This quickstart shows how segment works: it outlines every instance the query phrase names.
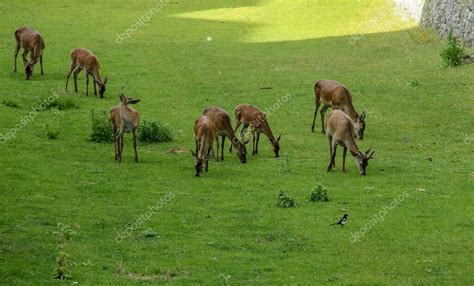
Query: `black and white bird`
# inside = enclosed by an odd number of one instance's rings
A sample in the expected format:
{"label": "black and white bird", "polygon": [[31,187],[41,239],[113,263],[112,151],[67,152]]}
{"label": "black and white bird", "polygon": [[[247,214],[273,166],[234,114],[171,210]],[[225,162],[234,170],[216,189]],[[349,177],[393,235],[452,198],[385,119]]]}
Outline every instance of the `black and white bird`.
{"label": "black and white bird", "polygon": [[341,225],[341,227],[343,227],[347,221],[348,219],[348,214],[344,214],[342,218],[336,223],[330,224],[330,226],[335,225]]}

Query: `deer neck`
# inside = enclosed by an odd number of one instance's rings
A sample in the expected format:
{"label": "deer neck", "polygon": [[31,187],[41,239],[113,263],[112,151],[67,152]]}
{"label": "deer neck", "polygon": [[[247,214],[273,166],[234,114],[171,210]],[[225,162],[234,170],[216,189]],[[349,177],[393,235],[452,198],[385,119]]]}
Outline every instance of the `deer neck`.
{"label": "deer neck", "polygon": [[359,119],[359,115],[358,114],[355,110],[352,104],[353,103],[349,103],[348,107],[345,111],[352,120],[354,122],[355,122]]}
{"label": "deer neck", "polygon": [[198,152],[198,157],[202,159],[206,158],[207,156],[207,152],[209,149],[209,135],[206,131],[201,138],[200,144]]}
{"label": "deer neck", "polygon": [[262,133],[264,133],[268,138],[272,144],[272,145],[276,145],[277,143],[276,139],[275,139],[271,130],[269,126],[267,121],[265,120],[261,125],[262,129]]}
{"label": "deer neck", "polygon": [[349,133],[349,138],[346,138],[345,142],[346,147],[351,153],[351,154],[360,152],[359,151],[359,149],[355,141],[355,134],[354,127],[352,122],[349,122],[347,123],[351,125],[349,127],[348,125]]}
{"label": "deer neck", "polygon": [[134,119],[133,113],[133,109],[129,107],[122,103],[120,103],[119,107],[120,113],[120,117],[122,124],[123,125],[124,125],[126,131],[130,131],[134,129],[133,123]]}

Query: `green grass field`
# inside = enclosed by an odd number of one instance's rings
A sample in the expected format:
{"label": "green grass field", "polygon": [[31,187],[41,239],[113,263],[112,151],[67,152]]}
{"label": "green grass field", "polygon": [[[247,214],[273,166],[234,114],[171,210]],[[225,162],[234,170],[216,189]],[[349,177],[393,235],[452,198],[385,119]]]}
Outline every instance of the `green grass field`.
{"label": "green grass field", "polygon": [[[116,42],[117,34],[123,33],[152,7],[159,7],[159,1],[41,1],[7,0],[0,2],[0,102],[0,133],[5,134],[48,95],[72,98],[78,109],[42,111],[0,148],[0,285],[70,285],[77,280],[79,285],[153,285],[159,283],[220,285],[319,284],[470,285],[474,283],[473,251],[474,129],[473,65],[445,69],[439,55],[445,44],[434,34],[398,19],[384,0],[321,0],[163,1],[163,6],[128,38]],[[282,135],[280,158],[276,159],[266,138],[261,139],[258,156],[249,156],[246,164],[240,164],[235,154],[227,154],[224,162],[210,161],[208,174],[195,179],[191,153],[176,154],[169,151],[172,147],[194,149],[193,122],[207,105],[219,105],[231,112],[239,103],[251,103],[266,111],[285,95],[291,98],[270,114],[269,121],[275,135]],[[316,134],[310,131],[314,105],[313,84],[317,79],[335,79],[350,87],[356,109],[367,113],[365,138],[358,146],[377,151],[363,178],[359,176],[353,159],[348,157],[346,174],[341,172],[341,148],[337,157],[337,169],[327,174],[328,153],[327,140],[320,132],[319,116]],[[142,100],[135,106],[142,118],[158,120],[173,128],[174,142],[139,145],[140,164],[134,163],[130,134],[126,139],[122,165],[114,162],[113,145],[90,142],[91,110],[106,111],[118,102],[119,92]],[[95,52],[101,62],[101,75],[109,78],[105,99],[85,95],[85,78],[79,75],[79,93],[63,92],[72,48],[85,47]],[[18,58],[19,73],[13,73],[14,29],[23,25],[32,25],[45,37],[44,76],[40,76],[37,64],[32,81],[25,81],[22,65]],[[51,278],[58,254],[57,223],[70,226],[76,234],[63,250],[76,265],[69,268],[73,277],[64,281]],[[354,243],[351,238],[403,193],[406,197]],[[309,202],[310,190],[319,183],[327,188],[330,202]],[[276,204],[280,189],[297,200],[297,208],[278,208]],[[350,219],[344,228],[330,225],[347,212]],[[60,132],[56,140],[48,139],[46,125]],[[136,224],[130,236],[117,239],[117,234]],[[142,221],[150,207],[160,207],[151,217]],[[358,35],[359,40],[351,45],[351,35]]]}

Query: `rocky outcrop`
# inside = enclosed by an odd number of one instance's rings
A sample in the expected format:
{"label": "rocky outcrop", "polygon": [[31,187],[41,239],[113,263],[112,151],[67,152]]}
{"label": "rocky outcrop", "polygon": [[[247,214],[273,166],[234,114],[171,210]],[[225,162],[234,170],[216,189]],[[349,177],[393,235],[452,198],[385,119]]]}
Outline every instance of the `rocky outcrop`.
{"label": "rocky outcrop", "polygon": [[467,45],[474,46],[474,0],[426,0],[423,9],[420,22],[421,27],[435,29],[442,38],[446,38],[451,28],[455,37],[463,40]]}

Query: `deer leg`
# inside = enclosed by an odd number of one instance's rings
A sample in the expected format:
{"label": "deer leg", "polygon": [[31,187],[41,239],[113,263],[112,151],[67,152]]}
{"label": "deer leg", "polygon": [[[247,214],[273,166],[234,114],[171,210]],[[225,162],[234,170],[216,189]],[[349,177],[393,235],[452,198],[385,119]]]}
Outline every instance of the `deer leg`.
{"label": "deer leg", "polygon": [[89,80],[89,73],[87,72],[85,72],[86,80],[86,96],[88,96],[88,92]]}
{"label": "deer leg", "polygon": [[41,54],[40,56],[40,63],[41,71],[41,75],[44,75],[43,66],[43,58]]}
{"label": "deer leg", "polygon": [[226,136],[222,135],[222,139],[220,140],[222,140],[221,145],[221,160],[224,161],[224,147],[225,137]]}
{"label": "deer leg", "polygon": [[335,145],[332,147],[333,151],[332,166],[332,168],[335,168],[336,166],[335,160],[337,151],[337,145]]}
{"label": "deer leg", "polygon": [[319,107],[320,107],[320,103],[318,100],[316,103],[316,106],[313,119],[312,127],[311,129],[313,133],[315,128],[315,123]]}
{"label": "deer leg", "polygon": [[345,162],[347,150],[347,147],[343,147],[343,160],[342,167],[342,171],[345,172]]}
{"label": "deer leg", "polygon": [[28,63],[27,57],[28,51],[27,49],[24,49],[24,51],[22,55],[23,63],[25,67]]}
{"label": "deer leg", "polygon": [[260,132],[255,133],[257,134],[256,141],[256,151],[255,149],[257,155],[258,153],[258,146],[259,142]]}
{"label": "deer leg", "polygon": [[[216,135],[215,139],[216,143],[216,153],[214,155],[217,162],[219,161],[219,135]],[[214,152],[214,148],[212,148],[213,154]]]}
{"label": "deer leg", "polygon": [[138,162],[139,161],[138,156],[137,147],[136,130],[135,128],[132,132],[133,140],[133,144],[135,156],[135,162]]}
{"label": "deer leg", "polygon": [[79,67],[74,71],[73,75],[74,81],[75,90],[76,94],[78,92],[77,83],[77,77],[80,72],[83,69]]}
{"label": "deer leg", "polygon": [[[208,159],[211,151],[212,148],[213,150],[213,146],[211,145],[207,152],[206,156]],[[207,159],[205,162],[205,171],[208,172],[208,164],[209,160]]]}
{"label": "deer leg", "polygon": [[97,91],[96,86],[97,84],[95,80],[93,81],[94,91],[94,95],[97,96]]}
{"label": "deer leg", "polygon": [[19,42],[17,42],[14,54],[14,68],[13,72],[17,72],[17,58],[19,51],[21,47]]}
{"label": "deer leg", "polygon": [[77,66],[73,61],[71,64],[70,71],[68,73],[65,87],[65,91],[67,91],[68,85],[68,83],[70,76]]}
{"label": "deer leg", "polygon": [[332,137],[328,137],[329,149],[329,163],[327,168],[327,172],[330,172],[332,168],[332,157],[333,159],[332,155],[333,151],[332,146]]}
{"label": "deer leg", "polygon": [[122,146],[121,142],[123,138],[123,132],[121,127],[116,137],[117,147],[117,159],[120,164],[121,162],[122,152],[123,144]]}
{"label": "deer leg", "polygon": [[115,160],[118,160],[118,154],[117,137],[117,129],[114,125],[113,127],[113,131],[114,141],[114,152]]}
{"label": "deer leg", "polygon": [[250,131],[252,132],[252,144],[253,150],[252,155],[256,155],[257,154],[256,151],[256,137],[255,130]]}
{"label": "deer leg", "polygon": [[326,134],[325,126],[324,121],[324,117],[325,113],[328,108],[328,106],[323,106],[320,112],[321,116],[322,131],[320,131],[324,134]]}

